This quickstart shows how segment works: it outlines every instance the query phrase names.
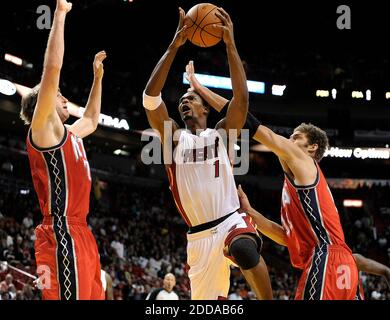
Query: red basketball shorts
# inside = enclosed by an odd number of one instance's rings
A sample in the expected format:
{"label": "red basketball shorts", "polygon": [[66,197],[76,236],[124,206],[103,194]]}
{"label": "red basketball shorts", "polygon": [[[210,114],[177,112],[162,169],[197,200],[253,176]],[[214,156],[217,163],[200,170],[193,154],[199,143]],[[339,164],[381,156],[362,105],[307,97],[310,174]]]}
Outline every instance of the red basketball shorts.
{"label": "red basketball shorts", "polygon": [[352,254],[346,248],[336,245],[323,245],[317,247],[305,267],[299,281],[295,298],[297,300],[354,300],[359,299],[359,285],[357,265]]}
{"label": "red basketball shorts", "polygon": [[45,217],[43,223],[36,228],[35,254],[40,287],[42,291],[43,300],[103,300],[105,297],[101,281],[101,271],[99,254],[95,238],[85,222],[75,218],[61,217]]}

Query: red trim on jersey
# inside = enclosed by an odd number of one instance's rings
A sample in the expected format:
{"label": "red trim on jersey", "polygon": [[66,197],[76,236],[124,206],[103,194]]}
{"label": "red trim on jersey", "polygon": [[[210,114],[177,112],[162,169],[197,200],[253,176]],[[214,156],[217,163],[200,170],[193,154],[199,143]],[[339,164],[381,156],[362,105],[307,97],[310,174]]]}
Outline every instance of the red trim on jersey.
{"label": "red trim on jersey", "polygon": [[246,234],[247,235],[251,235],[256,242],[258,247],[259,253],[260,253],[262,245],[262,241],[259,236],[251,217],[245,214],[246,215],[241,217],[246,225],[245,229],[241,226],[237,229],[238,223],[235,224],[229,229],[228,234],[225,240],[224,245],[224,256],[229,259],[234,263],[236,264],[235,260],[230,254],[229,249],[232,242],[238,236]]}
{"label": "red trim on jersey", "polygon": [[177,186],[176,177],[175,172],[176,174],[176,165],[174,162],[173,164],[168,166],[167,171],[171,189],[176,206],[181,215],[189,227],[193,226],[192,225],[181,203],[181,202]]}
{"label": "red trim on jersey", "polygon": [[27,140],[31,147],[37,151],[39,152],[43,152],[52,151],[61,148],[66,142],[68,138],[69,132],[68,134],[68,130],[64,124],[64,133],[63,137],[59,143],[53,146],[49,147],[40,147],[35,144],[32,139],[32,135],[31,126],[28,131]]}

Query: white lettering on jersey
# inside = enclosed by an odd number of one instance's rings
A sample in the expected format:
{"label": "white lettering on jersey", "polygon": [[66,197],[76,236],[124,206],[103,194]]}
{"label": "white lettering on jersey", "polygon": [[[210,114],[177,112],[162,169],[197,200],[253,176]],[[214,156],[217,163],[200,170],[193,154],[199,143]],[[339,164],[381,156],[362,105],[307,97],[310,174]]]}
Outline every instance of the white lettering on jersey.
{"label": "white lettering on jersey", "polygon": [[[293,227],[293,226],[288,216],[287,209],[284,210],[285,215],[285,219],[283,216],[283,214],[282,213],[281,220],[282,224],[284,229],[285,229],[287,236],[289,236]],[[287,190],[284,185],[282,192],[282,204],[285,209],[291,202],[291,200]]]}
{"label": "white lettering on jersey", "polygon": [[203,140],[205,145],[201,148],[197,148],[183,149],[183,162],[186,163],[193,163],[200,162],[205,163],[206,160],[211,159],[218,158],[218,157],[219,136],[215,138],[215,143],[211,145],[207,145],[207,141],[205,137]]}
{"label": "white lettering on jersey", "polygon": [[181,131],[179,142],[175,150],[174,157],[175,163],[174,180],[177,185],[177,195],[183,209],[184,213],[192,225],[196,225],[212,221],[237,210],[240,206],[230,160],[225,145],[221,142],[223,141],[217,130],[213,129],[207,129],[196,135],[186,131]]}
{"label": "white lettering on jersey", "polygon": [[80,157],[82,159],[84,166],[87,172],[88,178],[91,182],[91,178],[90,169],[89,163],[86,157],[85,149],[84,148],[82,139],[77,137],[73,135],[71,135],[71,140],[76,161],[79,161]]}
{"label": "white lettering on jersey", "polygon": [[282,202],[283,206],[286,206],[291,203],[290,197],[285,187],[283,187],[282,194]]}
{"label": "white lettering on jersey", "polygon": [[285,220],[282,214],[281,219],[282,225],[286,232],[287,236],[289,236],[293,228],[293,226],[290,220],[289,219],[287,212],[285,212],[287,222],[286,220],[285,222]]}

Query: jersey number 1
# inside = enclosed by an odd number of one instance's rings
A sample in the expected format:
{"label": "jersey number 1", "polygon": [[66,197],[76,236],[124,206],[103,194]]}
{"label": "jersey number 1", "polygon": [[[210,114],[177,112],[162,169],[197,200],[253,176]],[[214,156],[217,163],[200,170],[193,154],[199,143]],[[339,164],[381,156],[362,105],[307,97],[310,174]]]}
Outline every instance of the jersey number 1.
{"label": "jersey number 1", "polygon": [[219,160],[217,160],[214,162],[215,170],[215,178],[218,178],[219,176]]}

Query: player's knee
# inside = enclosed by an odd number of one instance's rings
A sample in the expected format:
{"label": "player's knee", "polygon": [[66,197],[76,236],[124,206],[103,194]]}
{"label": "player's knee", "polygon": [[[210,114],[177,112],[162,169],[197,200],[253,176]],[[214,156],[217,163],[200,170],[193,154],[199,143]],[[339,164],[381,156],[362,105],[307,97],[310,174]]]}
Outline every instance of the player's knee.
{"label": "player's knee", "polygon": [[233,241],[229,248],[231,256],[233,257],[236,263],[241,269],[246,270],[250,269],[254,267],[258,264],[260,259],[260,255],[257,243],[253,240],[249,238],[243,237]]}

